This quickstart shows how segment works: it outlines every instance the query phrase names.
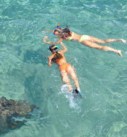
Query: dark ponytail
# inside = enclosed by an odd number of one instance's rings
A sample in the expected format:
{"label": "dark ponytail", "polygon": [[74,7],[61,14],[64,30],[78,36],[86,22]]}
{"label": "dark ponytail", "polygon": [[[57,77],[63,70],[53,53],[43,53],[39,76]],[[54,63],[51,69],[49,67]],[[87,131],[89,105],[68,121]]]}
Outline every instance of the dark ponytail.
{"label": "dark ponytail", "polygon": [[52,62],[56,63],[58,59],[64,58],[63,57],[57,50],[52,60]]}

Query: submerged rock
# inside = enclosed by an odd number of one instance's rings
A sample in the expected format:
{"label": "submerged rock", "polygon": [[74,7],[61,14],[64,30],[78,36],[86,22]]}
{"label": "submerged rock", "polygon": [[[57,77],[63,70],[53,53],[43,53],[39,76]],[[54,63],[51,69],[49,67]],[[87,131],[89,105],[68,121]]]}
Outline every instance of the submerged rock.
{"label": "submerged rock", "polygon": [[0,134],[4,133],[10,130],[11,129],[15,129],[22,126],[31,115],[31,113],[36,107],[35,105],[31,105],[25,101],[16,101],[11,99],[9,100],[4,97],[1,97],[0,100]]}

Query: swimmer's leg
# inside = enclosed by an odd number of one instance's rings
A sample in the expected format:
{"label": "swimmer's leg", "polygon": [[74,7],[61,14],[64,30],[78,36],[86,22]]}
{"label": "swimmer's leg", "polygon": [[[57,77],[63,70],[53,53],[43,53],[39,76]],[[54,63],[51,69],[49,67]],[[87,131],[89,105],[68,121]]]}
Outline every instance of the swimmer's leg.
{"label": "swimmer's leg", "polygon": [[121,50],[119,50],[106,46],[102,46],[87,40],[85,41],[83,41],[82,44],[89,47],[94,48],[105,51],[110,51],[115,53],[119,55],[120,56],[122,56]]}
{"label": "swimmer's leg", "polygon": [[90,41],[96,43],[105,44],[105,43],[118,42],[127,43],[127,41],[123,39],[107,39],[103,40],[92,36],[90,36]]}
{"label": "swimmer's leg", "polygon": [[68,88],[70,92],[72,91],[72,87],[70,83],[70,81],[68,75],[66,71],[61,71],[60,74],[61,72],[61,77],[63,82],[66,84],[67,84]]}
{"label": "swimmer's leg", "polygon": [[74,69],[71,65],[69,65],[67,70],[69,75],[70,75],[73,80],[77,90],[80,91],[80,89],[78,79],[76,75],[76,73]]}

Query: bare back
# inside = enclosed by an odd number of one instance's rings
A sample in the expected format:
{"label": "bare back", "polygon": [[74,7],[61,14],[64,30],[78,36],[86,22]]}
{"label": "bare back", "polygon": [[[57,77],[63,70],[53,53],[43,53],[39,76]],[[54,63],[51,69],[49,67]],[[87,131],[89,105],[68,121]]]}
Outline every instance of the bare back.
{"label": "bare back", "polygon": [[76,33],[72,32],[71,37],[72,40],[79,41],[82,35],[80,35]]}

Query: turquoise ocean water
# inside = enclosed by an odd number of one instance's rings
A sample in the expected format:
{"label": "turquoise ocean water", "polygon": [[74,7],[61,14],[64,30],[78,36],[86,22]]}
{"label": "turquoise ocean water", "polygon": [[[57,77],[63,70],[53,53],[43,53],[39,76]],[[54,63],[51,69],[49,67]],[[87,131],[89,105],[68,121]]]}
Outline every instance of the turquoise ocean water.
{"label": "turquoise ocean water", "polygon": [[66,56],[68,60],[75,68],[78,76],[83,97],[74,104],[65,95],[61,93],[61,87],[62,83],[56,66],[55,65],[49,68],[47,64],[47,57],[50,53],[48,50],[48,46],[42,42],[42,38],[47,34],[52,40],[56,40],[52,33],[49,32],[59,23],[63,26],[67,25],[75,32],[82,34],[92,35],[102,39],[113,38],[127,38],[127,4],[126,0],[49,0],[1,0],[0,3],[0,96],[4,96],[8,98],[19,100],[20,99],[29,101],[29,102],[37,105],[42,113],[37,112],[32,118],[27,121],[25,125],[20,128],[1,135],[1,137],[127,137],[127,44],[119,43],[106,44],[109,46],[123,50],[123,57],[119,57],[113,53],[100,51],[86,47],[77,42],[67,41],[64,43],[67,45],[68,49]]}

